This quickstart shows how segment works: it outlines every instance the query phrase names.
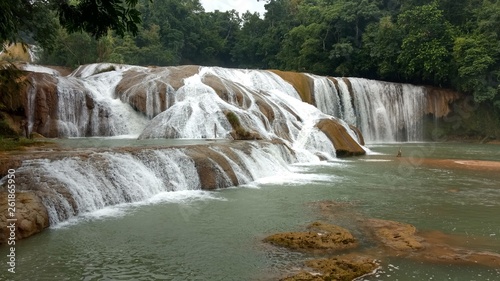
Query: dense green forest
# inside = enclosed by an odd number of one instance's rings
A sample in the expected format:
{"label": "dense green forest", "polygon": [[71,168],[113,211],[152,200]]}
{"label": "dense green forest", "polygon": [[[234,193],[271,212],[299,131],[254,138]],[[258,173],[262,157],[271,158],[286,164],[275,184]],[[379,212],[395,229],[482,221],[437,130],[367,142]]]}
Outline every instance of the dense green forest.
{"label": "dense green forest", "polygon": [[[36,42],[43,48],[38,63],[53,65],[73,66],[95,62],[111,62],[140,65],[158,65],[162,66],[185,64],[212,65],[232,67],[288,70],[335,76],[354,76],[391,81],[433,85],[455,89],[474,96],[475,101],[492,104],[500,110],[500,1],[494,0],[266,0],[266,15],[246,12],[242,16],[235,11],[221,12],[205,12],[199,0],[146,0],[132,1],[126,0],[127,4],[134,4],[142,19],[135,30],[133,23],[117,28],[110,23],[108,31],[87,29],[83,26],[73,27],[59,11],[49,9],[37,18],[37,27],[47,34]],[[86,30],[92,33],[78,32],[67,33],[71,31]],[[125,17],[133,22],[139,22],[133,17]]]}

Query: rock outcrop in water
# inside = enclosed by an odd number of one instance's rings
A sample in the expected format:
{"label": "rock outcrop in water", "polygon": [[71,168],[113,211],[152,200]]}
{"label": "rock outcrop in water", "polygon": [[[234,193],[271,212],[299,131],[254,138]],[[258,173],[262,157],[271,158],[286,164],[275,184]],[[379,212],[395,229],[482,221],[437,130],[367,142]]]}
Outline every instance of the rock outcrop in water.
{"label": "rock outcrop in water", "polygon": [[265,238],[264,241],[275,245],[285,247],[296,250],[316,250],[329,251],[349,249],[357,247],[357,241],[348,230],[339,226],[320,222],[315,222],[306,227],[310,230],[306,232],[287,232],[274,234]]}
{"label": "rock outcrop in water", "polygon": [[[461,237],[443,233],[438,231],[424,232],[417,231],[415,226],[401,222],[365,217],[354,209],[352,203],[328,201],[320,201],[309,204],[318,209],[323,217],[347,222],[351,228],[359,230],[360,236],[351,238],[357,243],[364,244],[366,248],[358,247],[346,247],[343,252],[349,251],[349,253],[336,256],[331,247],[323,247],[322,243],[331,244],[330,237],[309,232],[292,232],[273,234],[263,240],[278,246],[283,246],[295,251],[302,251],[307,250],[311,253],[330,256],[329,258],[315,259],[305,261],[303,270],[291,276],[281,279],[289,281],[300,280],[352,280],[363,275],[372,273],[388,258],[392,257],[405,258],[421,262],[430,263],[482,265],[494,268],[500,268],[500,254],[491,252],[470,250],[466,248],[473,237]],[[350,231],[341,227],[342,230],[330,230],[330,233],[337,233],[336,237],[344,237]],[[318,225],[327,227],[326,229],[336,229],[340,227],[325,223],[315,223],[310,226]],[[320,227],[318,231],[324,230],[326,227]],[[340,240],[333,237],[336,242]]]}
{"label": "rock outcrop in water", "polygon": [[416,236],[416,229],[413,225],[392,221],[377,219],[369,219],[364,222],[369,232],[380,245],[387,248],[391,251],[401,254],[401,253],[415,251],[423,249],[424,247],[422,243],[423,239],[420,237]]}
{"label": "rock outcrop in water", "polygon": [[295,275],[281,279],[283,281],[318,281],[341,280],[351,281],[363,276],[374,272],[379,267],[374,258],[362,255],[346,255],[337,257],[323,259],[309,260],[305,263],[306,266],[314,270],[319,272],[319,274],[313,274],[306,271],[302,271]]}

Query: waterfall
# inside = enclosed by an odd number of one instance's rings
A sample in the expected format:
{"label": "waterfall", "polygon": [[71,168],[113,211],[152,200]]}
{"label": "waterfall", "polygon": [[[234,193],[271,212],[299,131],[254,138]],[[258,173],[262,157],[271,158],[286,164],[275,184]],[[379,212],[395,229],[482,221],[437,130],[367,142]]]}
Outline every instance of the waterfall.
{"label": "waterfall", "polygon": [[[231,128],[224,115],[229,111],[238,115],[242,125],[265,139],[281,138],[293,143],[298,138],[304,143],[304,130],[315,133],[306,124],[311,122],[308,108],[304,117],[304,103],[292,109],[290,105],[292,99],[300,100],[300,95],[292,84],[271,71],[259,70],[231,69],[216,67],[177,67],[151,68],[113,64],[93,64],[79,67],[68,77],[58,76],[57,80],[59,136],[81,137],[89,136],[139,135],[143,138],[212,138],[216,136],[230,138]],[[344,120],[350,125],[359,127],[367,142],[422,141],[422,118],[426,109],[427,97],[426,88],[405,84],[390,83],[359,78],[339,78],[323,77],[310,74],[301,74],[313,81],[312,93],[315,106],[323,113]],[[48,73],[47,69],[30,65],[27,69]],[[315,143],[323,137],[312,136]],[[312,119],[324,118],[316,114]]]}
{"label": "waterfall", "polygon": [[317,107],[323,112],[345,120],[349,124],[359,128],[367,142],[423,141],[423,119],[426,108],[426,89],[422,87],[405,84],[390,83],[359,78],[330,78],[311,75],[307,75],[314,80],[314,94]]}
{"label": "waterfall", "polygon": [[[304,74],[290,75],[288,79],[298,78],[300,86],[271,71],[192,66],[151,68],[114,64],[93,64],[80,67],[70,75],[65,77],[46,68],[29,65],[25,69],[38,72],[27,92],[25,109],[30,132],[42,129],[48,134],[69,137],[135,135],[140,139],[161,138],[176,138],[195,139],[212,138],[256,140],[261,141],[211,143],[178,147],[150,147],[100,148],[93,151],[80,150],[52,156],[48,159],[25,160],[16,171],[20,191],[34,192],[41,198],[49,214],[51,226],[83,213],[95,211],[108,206],[124,203],[142,201],[162,192],[223,188],[248,183],[261,178],[289,172],[288,167],[291,163],[331,160],[342,155],[358,155],[364,153],[357,135],[350,125],[358,127],[368,142],[418,141],[422,139],[422,116],[429,111],[427,100],[434,100],[434,107],[444,112],[451,97],[436,99],[428,99],[426,89],[421,87],[355,78],[335,78]],[[7,180],[5,176],[0,182],[3,189]],[[303,96],[313,105],[302,101]]]}
{"label": "waterfall", "polygon": [[144,127],[147,119],[139,114],[129,105],[113,97],[114,93],[114,89],[121,78],[121,74],[117,72],[113,72],[102,75],[99,74],[81,79],[74,77],[58,77],[57,83],[58,99],[58,118],[59,136],[64,137],[105,136],[128,135],[138,135]]}
{"label": "waterfall", "polygon": [[[297,92],[291,85],[272,72],[256,70],[238,70],[213,67],[202,67],[198,72],[184,79],[184,85],[177,89],[175,96],[175,104],[153,118],[140,135],[139,139],[156,138],[186,138],[190,139],[219,137],[232,139],[232,126],[226,117],[227,112],[235,114],[243,127],[250,132],[255,138],[267,140],[280,140],[296,150],[305,150],[326,159],[335,159],[335,148],[326,135],[315,127],[319,119],[330,118],[313,106],[301,101]],[[352,131],[346,123],[346,131]]]}
{"label": "waterfall", "polygon": [[200,71],[200,75],[212,74],[224,80],[243,85],[248,88],[254,90],[266,92],[277,89],[297,99],[300,99],[300,97],[292,85],[291,85],[272,72],[261,70],[256,70],[230,69],[218,67],[203,67]]}
{"label": "waterfall", "polygon": [[[62,157],[53,160],[45,159],[26,160],[16,172],[19,184],[19,191],[28,190],[35,192],[42,200],[48,211],[51,226],[83,213],[95,211],[111,205],[142,201],[162,192],[222,188],[235,185],[232,178],[233,173],[237,184],[245,184],[259,178],[288,172],[287,166],[308,156],[298,155],[283,145],[264,143],[248,142],[229,147],[222,145],[173,147],[160,149],[138,148],[127,152],[118,150],[95,152],[81,152],[78,156]],[[206,186],[207,178],[211,178],[217,183],[213,186]],[[5,184],[5,177],[0,184]]]}

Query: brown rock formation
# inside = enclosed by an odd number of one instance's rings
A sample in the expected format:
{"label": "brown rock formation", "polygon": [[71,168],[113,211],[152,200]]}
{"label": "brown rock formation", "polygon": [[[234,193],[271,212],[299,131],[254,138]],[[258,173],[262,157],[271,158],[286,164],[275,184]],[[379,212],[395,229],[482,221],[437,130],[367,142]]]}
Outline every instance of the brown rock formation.
{"label": "brown rock formation", "polygon": [[[49,226],[48,213],[40,198],[33,192],[15,192],[15,209],[12,209],[12,206],[8,206],[8,192],[2,191],[0,195],[0,244],[6,243],[11,236],[15,233],[14,239],[19,240],[30,236],[40,232]],[[11,233],[11,229],[6,227],[13,223],[15,226],[14,232]],[[10,219],[16,219],[16,221],[7,221]],[[12,212],[13,217],[9,216]]]}
{"label": "brown rock formation", "polygon": [[472,238],[469,236],[454,235],[443,233],[439,231],[432,231],[418,232],[415,226],[409,224],[393,221],[378,219],[366,218],[354,208],[355,204],[343,202],[327,201],[320,201],[309,204],[312,206],[319,209],[322,215],[330,219],[341,220],[345,220],[349,222],[357,222],[354,228],[361,226],[361,230],[364,232],[368,239],[376,243],[376,247],[367,249],[364,253],[369,253],[378,259],[384,259],[385,257],[394,256],[403,257],[424,262],[452,264],[479,264],[495,268],[500,268],[500,253],[496,253],[484,251],[476,251],[466,248],[471,246],[471,241],[478,239],[480,244],[488,242],[486,238]]}
{"label": "brown rock formation", "polygon": [[423,239],[415,235],[416,229],[413,225],[392,221],[377,219],[367,219],[365,223],[376,240],[381,243],[381,245],[397,252],[405,252],[423,249],[424,247],[422,243]]}
{"label": "brown rock formation", "polygon": [[359,143],[361,145],[365,145],[364,137],[363,137],[362,133],[359,128],[356,127],[352,125],[349,125],[350,129],[354,131],[355,132],[357,137],[358,137]]}
{"label": "brown rock formation", "polygon": [[[479,252],[462,248],[465,243],[457,243],[461,238],[445,234],[437,231],[417,234],[414,226],[408,224],[392,221],[376,219],[369,219],[363,222],[375,240],[379,245],[383,246],[385,250],[384,254],[388,256],[405,256],[412,259],[427,262],[434,262],[454,264],[480,264],[496,268],[500,267],[500,254],[489,252]],[[449,245],[453,241],[457,245]]]}
{"label": "brown rock formation", "polygon": [[10,99],[6,101],[10,109],[8,114],[2,112],[2,117],[15,132],[22,136],[28,137],[26,131],[28,127],[24,125],[28,122],[30,114],[32,115],[33,127],[31,132],[37,132],[46,136],[57,136],[57,105],[57,81],[55,77],[49,74],[28,72],[22,72],[20,77],[10,85],[7,85],[8,89],[3,89],[14,93]]}
{"label": "brown rock formation", "polygon": [[321,274],[313,274],[303,271],[296,275],[282,279],[284,281],[297,281],[302,280],[307,281],[336,280],[344,280],[349,281],[374,272],[379,266],[372,257],[366,256],[349,254],[351,255],[347,255],[331,258],[310,260],[305,263],[307,266],[319,272]]}
{"label": "brown rock formation", "polygon": [[225,188],[231,186],[235,186],[239,184],[235,173],[227,159],[224,156],[208,147],[198,146],[187,151],[188,156],[194,161],[199,176],[202,189],[208,190],[212,190],[220,188]]}
{"label": "brown rock formation", "polygon": [[[42,73],[32,73],[34,72],[28,74],[27,79],[30,81],[26,90],[27,95],[23,95],[23,101],[25,116],[25,120],[28,120],[30,111],[34,112],[33,123],[33,127],[31,133],[35,132],[47,137],[58,137],[59,133],[57,124],[58,112],[58,101],[57,80],[53,75]],[[30,95],[34,95],[34,101],[32,104],[28,99]]]}
{"label": "brown rock formation", "polygon": [[337,157],[351,156],[356,155],[362,155],[366,153],[359,144],[351,137],[343,126],[336,121],[332,119],[321,119],[316,125],[332,142],[336,150]]}
{"label": "brown rock formation", "polygon": [[[175,96],[175,91],[184,85],[184,79],[198,73],[199,66],[187,65],[189,66],[150,68],[148,72],[141,72],[130,70],[125,72],[122,79],[116,87],[115,91],[117,96],[124,102],[128,103],[138,111],[145,114],[149,114],[150,119],[174,104]],[[153,112],[148,112],[147,103],[148,105],[148,98],[154,99],[154,104],[159,106],[153,107]],[[151,91],[149,98],[148,91]]]}
{"label": "brown rock formation", "polygon": [[296,250],[340,250],[354,248],[358,245],[356,240],[349,231],[339,226],[319,222],[315,222],[308,226],[309,232],[288,232],[275,234],[265,238],[264,241],[272,244],[285,247]]}
{"label": "brown rock formation", "polygon": [[451,106],[452,103],[462,97],[462,95],[454,91],[439,88],[431,87],[427,87],[427,93],[426,97],[427,101],[426,103],[427,105],[426,109],[425,114],[431,114],[438,118],[446,116],[452,111]]}
{"label": "brown rock formation", "polygon": [[274,70],[269,70],[276,74],[289,83],[294,87],[301,97],[302,101],[306,102],[313,105],[316,105],[314,94],[314,83],[312,79],[302,73],[290,72],[286,71]]}
{"label": "brown rock formation", "polygon": [[217,76],[210,74],[206,74],[208,75],[203,76],[202,82],[213,89],[219,96],[223,100],[231,104],[238,106],[243,109],[247,109],[250,107],[251,103],[250,99],[248,99],[247,95],[243,94],[241,89],[237,84],[230,82],[227,83]]}

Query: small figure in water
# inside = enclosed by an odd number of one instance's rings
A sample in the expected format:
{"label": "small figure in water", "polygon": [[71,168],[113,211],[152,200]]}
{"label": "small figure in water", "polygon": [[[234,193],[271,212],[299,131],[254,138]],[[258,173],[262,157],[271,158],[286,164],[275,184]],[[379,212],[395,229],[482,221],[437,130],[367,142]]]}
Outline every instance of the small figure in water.
{"label": "small figure in water", "polygon": [[214,139],[217,138],[217,126],[215,122],[214,125]]}
{"label": "small figure in water", "polygon": [[396,157],[401,157],[402,155],[402,147],[400,146],[399,150]]}

